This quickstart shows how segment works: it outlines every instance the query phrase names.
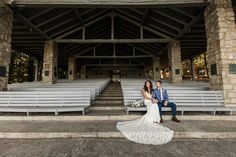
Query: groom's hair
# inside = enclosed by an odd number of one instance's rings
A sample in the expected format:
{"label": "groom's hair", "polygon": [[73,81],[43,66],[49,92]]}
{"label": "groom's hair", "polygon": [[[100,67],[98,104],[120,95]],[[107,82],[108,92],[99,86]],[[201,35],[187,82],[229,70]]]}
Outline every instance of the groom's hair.
{"label": "groom's hair", "polygon": [[160,80],[155,81],[159,83],[162,84],[162,81]]}

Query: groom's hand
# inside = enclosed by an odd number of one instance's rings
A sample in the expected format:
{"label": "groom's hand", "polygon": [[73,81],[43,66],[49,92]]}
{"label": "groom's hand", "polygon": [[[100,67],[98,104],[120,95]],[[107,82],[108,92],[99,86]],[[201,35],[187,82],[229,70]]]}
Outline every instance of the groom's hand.
{"label": "groom's hand", "polygon": [[154,99],[153,98],[152,103],[158,103],[158,100]]}
{"label": "groom's hand", "polygon": [[167,106],[168,104],[167,100],[166,102],[165,100],[164,106]]}

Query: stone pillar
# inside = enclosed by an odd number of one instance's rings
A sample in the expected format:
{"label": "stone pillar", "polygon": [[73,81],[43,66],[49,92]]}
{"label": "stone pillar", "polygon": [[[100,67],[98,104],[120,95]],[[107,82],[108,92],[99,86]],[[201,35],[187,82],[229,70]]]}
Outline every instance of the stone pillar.
{"label": "stone pillar", "polygon": [[236,38],[235,17],[234,12],[230,0],[214,0],[216,1],[211,1],[205,11],[205,20],[207,39],[208,62],[209,76],[209,88],[212,90],[222,90],[223,92],[225,104],[227,106],[236,106]]}
{"label": "stone pillar", "polygon": [[153,79],[153,70],[152,65],[146,65],[145,68],[145,79]]}
{"label": "stone pillar", "polygon": [[168,45],[168,50],[169,66],[170,69],[169,74],[170,74],[169,77],[169,82],[172,83],[181,83],[182,81],[182,70],[181,53],[180,42],[178,41],[171,41]]}
{"label": "stone pillar", "polygon": [[76,58],[74,57],[69,57],[68,60],[68,79],[71,80],[75,80],[76,78]]}
{"label": "stone pillar", "polygon": [[58,54],[58,48],[56,43],[52,40],[49,40],[45,42],[44,51],[44,57],[43,70],[42,79],[43,83],[52,84],[56,83],[57,81],[58,69],[57,71]]}
{"label": "stone pillar", "polygon": [[80,76],[81,74],[81,79],[86,79],[86,66],[84,65],[82,66],[81,67],[81,73]]}
{"label": "stone pillar", "polygon": [[155,57],[154,59],[153,57],[153,78],[156,82],[156,80],[160,80],[161,78],[160,69],[161,71],[160,62],[160,58],[159,57]]}
{"label": "stone pillar", "polygon": [[0,45],[0,91],[4,91],[7,90],[8,80],[9,66],[11,58],[11,36],[12,30],[13,14],[12,10],[6,6],[4,6],[1,2],[0,5]]}
{"label": "stone pillar", "polygon": [[39,65],[38,60],[37,58],[34,59],[35,67],[35,74],[34,81],[37,82],[38,80],[38,69]]}
{"label": "stone pillar", "polygon": [[192,81],[195,81],[195,71],[194,58],[192,58],[191,60],[190,58],[191,68]]}

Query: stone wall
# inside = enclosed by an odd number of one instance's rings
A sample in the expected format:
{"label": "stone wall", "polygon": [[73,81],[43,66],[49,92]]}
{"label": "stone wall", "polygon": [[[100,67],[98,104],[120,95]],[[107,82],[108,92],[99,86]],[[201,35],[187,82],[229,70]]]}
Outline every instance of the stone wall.
{"label": "stone wall", "polygon": [[7,6],[0,5],[1,12],[0,13],[0,74],[1,72],[0,79],[0,91],[7,90],[8,78],[9,67],[11,55],[11,36],[12,30],[13,14],[10,8],[6,7]]}
{"label": "stone wall", "polygon": [[58,55],[58,47],[56,43],[52,40],[50,40],[45,42],[44,51],[44,59],[43,68],[42,79],[43,83],[52,84],[56,83],[57,81],[57,77],[58,73],[57,69]]}
{"label": "stone wall", "polygon": [[71,80],[75,80],[76,78],[76,61],[75,57],[69,57],[68,60],[68,79]]}
{"label": "stone wall", "polygon": [[171,41],[168,45],[168,54],[170,71],[169,72],[170,76],[169,74],[169,82],[172,83],[181,83],[182,81],[182,76],[183,70],[182,70],[181,53],[180,42],[178,41]]}
{"label": "stone wall", "polygon": [[146,65],[144,69],[146,70],[144,70],[145,74],[145,79],[153,79],[154,78],[153,73],[153,65]]}
{"label": "stone wall", "polygon": [[160,58],[159,57],[155,57],[154,59],[153,57],[153,79],[156,80],[160,80],[161,78],[160,72],[161,68],[160,63]]}
{"label": "stone wall", "polygon": [[[236,74],[229,74],[229,64],[236,64],[236,34],[235,21],[235,17],[230,1],[226,0],[216,0],[212,1],[205,11],[205,19],[207,39],[208,62],[209,76],[210,82],[209,87],[213,90],[222,90],[224,97],[225,101],[225,105],[230,106],[236,106]],[[216,74],[212,75],[213,65],[216,65]]]}
{"label": "stone wall", "polygon": [[86,69],[87,69],[85,65],[83,65],[82,67],[81,65],[80,76],[81,79],[86,79],[87,77],[87,73]]}

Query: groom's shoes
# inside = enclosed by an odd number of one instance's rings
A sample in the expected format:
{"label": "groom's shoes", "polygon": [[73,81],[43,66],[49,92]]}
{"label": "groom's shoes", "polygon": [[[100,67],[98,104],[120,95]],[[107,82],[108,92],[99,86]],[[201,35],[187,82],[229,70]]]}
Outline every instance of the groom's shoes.
{"label": "groom's shoes", "polygon": [[175,116],[174,118],[173,116],[172,121],[179,123],[180,123],[180,119],[179,121]]}
{"label": "groom's shoes", "polygon": [[163,123],[163,120],[161,116],[160,123]]}

